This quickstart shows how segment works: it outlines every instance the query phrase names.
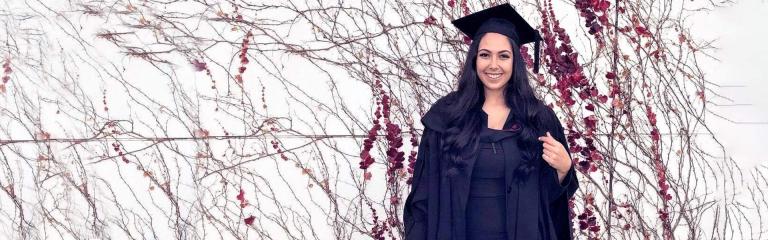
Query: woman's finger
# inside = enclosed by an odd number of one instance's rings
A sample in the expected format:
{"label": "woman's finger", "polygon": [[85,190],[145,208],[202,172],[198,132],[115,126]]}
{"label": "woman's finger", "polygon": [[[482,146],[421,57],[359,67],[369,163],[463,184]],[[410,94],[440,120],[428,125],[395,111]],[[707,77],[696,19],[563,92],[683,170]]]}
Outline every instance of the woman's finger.
{"label": "woman's finger", "polygon": [[555,150],[561,148],[561,144],[545,142],[544,144],[543,142],[543,147],[546,148],[550,148],[548,149]]}
{"label": "woman's finger", "polygon": [[553,141],[557,141],[553,138],[549,137],[545,135],[543,136],[538,137],[538,141],[539,140],[543,142],[546,142],[551,143]]}
{"label": "woman's finger", "polygon": [[547,155],[546,154],[542,154],[542,158],[549,164],[551,165],[552,163],[552,159]]}
{"label": "woman's finger", "polygon": [[558,155],[556,152],[545,149],[544,152],[544,154],[548,156],[552,159],[555,159],[556,155],[557,157]]}
{"label": "woman's finger", "polygon": [[544,144],[548,144],[551,145],[555,147],[562,146],[562,143],[561,143],[552,137],[548,137],[544,136],[546,137],[540,137],[540,139]]}
{"label": "woman's finger", "polygon": [[564,147],[562,145],[558,145],[544,144],[543,149],[546,149],[559,155],[564,153],[565,151]]}

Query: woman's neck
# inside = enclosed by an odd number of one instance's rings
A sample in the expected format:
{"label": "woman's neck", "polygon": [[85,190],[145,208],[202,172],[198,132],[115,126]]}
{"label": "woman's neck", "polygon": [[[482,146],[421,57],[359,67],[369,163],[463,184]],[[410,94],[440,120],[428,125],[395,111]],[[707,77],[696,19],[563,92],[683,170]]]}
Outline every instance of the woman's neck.
{"label": "woman's neck", "polygon": [[491,90],[485,89],[485,100],[483,104],[483,108],[488,108],[492,109],[499,108],[507,108],[506,104],[505,99],[503,95],[503,89],[495,90]]}

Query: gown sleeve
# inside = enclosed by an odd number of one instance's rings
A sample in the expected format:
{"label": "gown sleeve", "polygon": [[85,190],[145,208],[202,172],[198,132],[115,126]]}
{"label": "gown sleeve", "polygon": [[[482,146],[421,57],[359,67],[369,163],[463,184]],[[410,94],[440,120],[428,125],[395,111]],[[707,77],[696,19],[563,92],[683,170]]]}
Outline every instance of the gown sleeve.
{"label": "gown sleeve", "polygon": [[432,130],[425,128],[421,138],[415,163],[413,176],[410,191],[405,202],[404,211],[405,240],[415,240],[426,239],[427,223],[427,210],[428,182],[427,174],[428,174],[430,165],[429,163],[430,139],[429,135],[432,134]]}
{"label": "gown sleeve", "polygon": [[[547,164],[542,164],[545,165],[543,171],[544,177],[542,180],[549,204],[550,211],[549,212],[551,218],[557,239],[572,239],[572,222],[569,216],[570,211],[569,206],[569,200],[575,193],[579,187],[577,175],[575,169],[575,164],[572,165],[562,182],[559,182],[556,170]],[[550,132],[555,139],[563,145],[571,158],[572,156],[561,124],[553,110],[547,107],[552,124]]]}
{"label": "gown sleeve", "polygon": [[[557,171],[549,165],[545,164],[545,178],[547,185],[548,194],[550,204],[564,197],[566,201],[572,197],[578,188],[578,182],[575,171],[575,164],[572,165],[562,182],[559,182]],[[549,116],[553,126],[550,128],[550,132],[555,139],[562,144],[572,159],[573,157],[564,134],[564,130],[554,111],[547,107]]]}

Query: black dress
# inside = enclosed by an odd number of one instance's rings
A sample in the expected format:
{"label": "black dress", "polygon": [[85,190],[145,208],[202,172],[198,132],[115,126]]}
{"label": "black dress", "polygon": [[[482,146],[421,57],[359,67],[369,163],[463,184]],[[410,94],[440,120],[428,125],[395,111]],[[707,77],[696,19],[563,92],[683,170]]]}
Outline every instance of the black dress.
{"label": "black dress", "polygon": [[466,211],[467,221],[467,239],[477,239],[500,240],[507,239],[508,236],[506,220],[507,214],[506,208],[507,196],[506,192],[507,186],[505,182],[505,170],[504,151],[499,141],[509,137],[514,137],[515,135],[509,132],[485,127],[480,134],[480,145],[478,151],[478,158],[475,164],[472,174]]}

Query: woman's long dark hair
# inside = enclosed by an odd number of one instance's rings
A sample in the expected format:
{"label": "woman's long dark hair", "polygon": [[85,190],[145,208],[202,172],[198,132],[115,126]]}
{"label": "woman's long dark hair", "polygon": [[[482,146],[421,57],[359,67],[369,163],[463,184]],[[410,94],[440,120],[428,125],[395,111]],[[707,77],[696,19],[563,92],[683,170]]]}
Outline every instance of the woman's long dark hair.
{"label": "woman's long dark hair", "polygon": [[[453,176],[464,170],[466,164],[463,159],[476,153],[479,143],[479,131],[487,125],[478,115],[485,100],[483,85],[477,75],[477,70],[475,66],[480,41],[484,33],[471,43],[459,80],[457,90],[448,94],[448,120],[449,124],[444,136],[443,152],[452,165],[448,172],[448,176]],[[510,80],[504,90],[504,96],[507,104],[511,109],[510,114],[522,124],[522,130],[518,136],[518,146],[523,156],[523,160],[515,171],[515,179],[519,181],[525,181],[541,159],[542,145],[537,138],[545,133],[542,118],[545,113],[541,111],[543,102],[536,97],[530,84],[525,64],[520,54],[519,46],[511,39],[507,38],[512,46],[513,58],[513,72]]]}

